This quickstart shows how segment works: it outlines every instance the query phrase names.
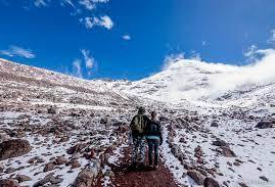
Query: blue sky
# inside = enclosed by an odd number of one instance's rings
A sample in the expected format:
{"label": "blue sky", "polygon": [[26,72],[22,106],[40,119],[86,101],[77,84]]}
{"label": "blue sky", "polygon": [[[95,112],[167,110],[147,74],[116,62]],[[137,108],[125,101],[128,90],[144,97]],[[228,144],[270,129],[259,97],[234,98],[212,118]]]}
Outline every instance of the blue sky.
{"label": "blue sky", "polygon": [[151,0],[19,0],[0,0],[0,57],[20,62],[28,65],[32,65],[89,79],[96,78],[130,79],[135,80],[146,77],[161,70],[166,56],[180,53],[184,53],[186,58],[190,58],[199,54],[202,60],[210,62],[219,62],[238,65],[247,63],[243,53],[253,45],[259,48],[269,48],[272,43],[268,42],[272,36],[272,32],[275,28],[275,0]]}

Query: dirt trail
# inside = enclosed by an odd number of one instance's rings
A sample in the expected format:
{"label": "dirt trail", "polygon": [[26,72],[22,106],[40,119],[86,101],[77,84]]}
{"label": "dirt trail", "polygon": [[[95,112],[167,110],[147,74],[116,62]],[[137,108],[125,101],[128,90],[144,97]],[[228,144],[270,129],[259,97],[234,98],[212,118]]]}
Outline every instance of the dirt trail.
{"label": "dirt trail", "polygon": [[153,170],[148,168],[146,168],[143,170],[138,171],[130,170],[128,166],[129,164],[128,165],[130,158],[130,148],[128,147],[123,150],[124,156],[121,160],[120,165],[112,168],[113,172],[114,172],[115,176],[112,180],[112,184],[117,187],[177,187],[179,186],[175,181],[173,177],[168,168],[165,167],[163,162],[161,161],[157,170]]}

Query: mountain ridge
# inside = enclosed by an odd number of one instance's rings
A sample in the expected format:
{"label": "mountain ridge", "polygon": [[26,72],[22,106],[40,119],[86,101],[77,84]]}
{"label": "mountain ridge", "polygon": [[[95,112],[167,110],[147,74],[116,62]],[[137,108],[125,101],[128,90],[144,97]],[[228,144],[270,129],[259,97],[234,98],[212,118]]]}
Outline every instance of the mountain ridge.
{"label": "mountain ridge", "polygon": [[[275,180],[273,175],[275,171],[274,162],[274,154],[275,138],[274,133],[275,121],[274,84],[264,84],[230,92],[225,92],[218,97],[192,97],[186,98],[185,90],[170,89],[171,85],[179,76],[173,72],[182,73],[182,69],[176,67],[182,65],[183,61],[153,76],[134,82],[126,81],[82,80],[46,70],[21,65],[0,59],[0,145],[17,144],[19,150],[22,143],[27,149],[18,151],[24,155],[10,154],[17,151],[7,148],[7,153],[0,149],[0,154],[5,155],[0,165],[0,178],[16,181],[25,186],[34,186],[45,181],[52,185],[65,186],[76,184],[80,180],[83,173],[88,172],[90,176],[96,177],[97,184],[92,186],[112,186],[135,183],[134,178],[142,176],[137,173],[131,173],[131,179],[127,181],[127,158],[129,158],[129,124],[139,106],[145,106],[148,115],[151,111],[157,111],[163,129],[164,143],[160,148],[162,164],[161,170],[150,173],[154,180],[176,180],[172,182],[181,186],[195,187],[202,186],[204,181],[209,180],[227,186],[257,186],[271,187]],[[196,67],[194,72],[193,67],[183,65],[183,70],[188,67],[191,80],[186,78],[191,90],[193,84],[201,88],[192,92],[200,95],[200,89],[208,89],[209,84],[200,84],[200,81],[209,81],[209,71],[202,71]],[[181,87],[185,80],[180,78],[180,82],[176,82],[176,86]],[[139,177],[138,184],[148,184],[143,179]],[[27,174],[28,181],[21,181],[22,176]],[[170,174],[166,179],[163,173]],[[213,72],[223,75],[220,71]],[[123,172],[116,170],[122,168]],[[87,183],[94,181],[90,179]]]}

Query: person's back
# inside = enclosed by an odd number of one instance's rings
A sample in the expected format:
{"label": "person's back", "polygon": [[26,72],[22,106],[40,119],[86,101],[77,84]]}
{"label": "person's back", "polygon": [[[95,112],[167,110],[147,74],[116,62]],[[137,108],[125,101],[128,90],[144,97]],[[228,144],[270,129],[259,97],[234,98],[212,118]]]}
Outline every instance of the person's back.
{"label": "person's back", "polygon": [[155,138],[162,139],[162,132],[160,124],[156,121],[153,121],[151,120],[146,127],[145,133],[146,133],[147,138]]}
{"label": "person's back", "polygon": [[149,120],[148,117],[141,113],[140,113],[133,117],[133,118],[131,122],[131,127],[132,135],[135,136],[144,136],[145,134],[145,129]]}
{"label": "person's back", "polygon": [[145,129],[149,121],[149,119],[145,114],[145,109],[142,107],[140,107],[137,115],[133,117],[130,126],[132,137],[133,142],[132,157],[132,166],[136,167],[138,160],[138,156],[140,159],[141,166],[142,165],[144,165],[145,157]]}
{"label": "person's back", "polygon": [[153,160],[153,150],[154,152],[154,158],[155,156],[154,163],[155,167],[159,166],[158,165],[158,149],[159,145],[161,145],[163,140],[162,135],[162,130],[160,124],[157,122],[156,117],[156,112],[152,112],[151,115],[151,119],[149,123],[147,124],[145,132],[146,134],[146,138],[148,143],[149,149],[149,165],[152,166]]}

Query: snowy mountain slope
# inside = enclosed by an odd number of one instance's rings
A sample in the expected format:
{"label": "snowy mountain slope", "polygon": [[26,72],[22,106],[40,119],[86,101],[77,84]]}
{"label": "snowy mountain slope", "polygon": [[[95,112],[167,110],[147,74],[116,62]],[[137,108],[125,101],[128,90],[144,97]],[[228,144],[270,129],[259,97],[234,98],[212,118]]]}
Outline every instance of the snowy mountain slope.
{"label": "snowy mountain slope", "polygon": [[[17,64],[12,62],[0,59],[0,143],[14,140],[20,140],[12,147],[1,145],[0,154],[0,179],[15,179],[22,185],[36,186],[44,181],[46,186],[50,185],[67,186],[73,183],[82,169],[88,165],[91,166],[95,176],[99,171],[99,165],[105,165],[103,160],[98,157],[105,155],[105,151],[117,145],[121,144],[121,140],[115,136],[117,128],[121,128],[128,124],[132,113],[138,101],[125,95],[121,95],[106,87],[104,81],[87,81],[41,69]],[[24,151],[24,146],[20,146],[20,142],[25,140],[30,144],[26,147],[32,147],[30,152],[20,156],[13,157],[17,152]],[[16,147],[18,146],[17,150],[8,150]],[[3,156],[11,158],[2,160]],[[121,126],[111,126],[117,123]],[[91,159],[85,159],[91,156]],[[7,152],[3,152],[7,148]]]}
{"label": "snowy mountain slope", "polygon": [[[210,176],[214,176],[219,183],[225,186],[265,186],[270,187],[274,185],[275,179],[272,173],[275,169],[273,148],[275,144],[274,129],[270,129],[258,130],[254,128],[260,121],[274,121],[275,115],[275,97],[274,93],[275,89],[275,79],[274,74],[266,71],[266,67],[273,68],[275,63],[270,61],[275,58],[272,56],[253,65],[242,67],[219,64],[210,64],[195,60],[189,60],[181,59],[173,61],[161,72],[139,81],[133,82],[126,82],[112,83],[114,88],[120,91],[140,97],[147,98],[168,103],[171,108],[173,105],[175,110],[185,109],[190,112],[185,113],[177,113],[181,116],[190,116],[191,111],[195,111],[199,114],[189,118],[198,118],[198,121],[191,120],[191,124],[196,124],[202,127],[202,129],[191,132],[184,128],[181,123],[173,127],[174,128],[170,142],[173,142],[171,146],[180,151],[175,153],[180,159],[184,156],[182,163],[188,168],[196,168],[203,173],[211,173]],[[229,144],[231,149],[237,154],[236,158],[226,157],[222,156],[215,150],[220,148],[211,144],[218,140],[222,140]],[[181,176],[180,172],[188,172],[186,171],[171,169],[179,181],[185,181],[185,185],[190,186],[186,181],[185,176]],[[203,156],[195,158],[193,153],[198,148]],[[167,161],[168,166],[175,168],[174,161]],[[215,122],[219,127],[210,127]],[[175,119],[176,115],[169,117]],[[258,78],[259,74],[264,77]],[[264,181],[267,177],[268,182]],[[266,73],[261,71],[264,69]]]}
{"label": "snowy mountain slope", "polygon": [[[51,173],[54,173],[52,180],[48,181],[49,185],[55,182],[60,186],[66,186],[73,183],[80,172],[90,162],[84,157],[92,156],[92,160],[101,165],[104,172],[99,182],[103,186],[111,186],[110,173],[112,169],[110,165],[124,155],[119,151],[127,146],[127,138],[128,124],[133,116],[137,106],[144,105],[149,111],[156,110],[162,118],[162,122],[166,141],[161,150],[164,162],[179,183],[183,186],[196,186],[207,177],[215,179],[222,186],[250,186],[255,187],[262,186],[271,187],[275,182],[273,174],[275,170],[273,149],[275,145],[274,128],[262,129],[254,128],[258,123],[262,121],[275,125],[275,109],[274,96],[275,86],[272,75],[266,75],[264,79],[255,78],[247,84],[247,75],[241,76],[244,72],[253,72],[259,65],[244,68],[219,64],[209,64],[193,60],[175,60],[161,72],[145,79],[133,82],[127,81],[106,81],[100,80],[88,81],[41,69],[27,66],[0,59],[0,142],[15,139],[27,140],[33,148],[30,152],[22,156],[1,160],[0,167],[0,178],[10,178],[18,180],[18,176],[27,174],[31,179],[20,183],[22,185],[33,185]],[[237,83],[233,81],[233,75],[239,78],[244,77]],[[231,83],[219,89],[227,79]],[[74,153],[70,154],[72,147],[77,147]],[[195,174],[198,178],[191,178]],[[218,144],[226,144],[224,147]]]}
{"label": "snowy mountain slope", "polygon": [[[113,83],[114,87],[124,92],[152,98],[161,101],[167,101],[178,104],[187,100],[195,103],[208,105],[211,103],[220,105],[247,105],[250,99],[262,100],[266,99],[271,100],[274,98],[272,93],[275,87],[275,77],[272,69],[275,69],[275,56],[273,53],[252,65],[242,66],[243,67],[221,64],[215,64],[203,62],[198,60],[180,59],[171,59],[164,69],[164,70],[150,77],[134,82],[125,82]],[[265,95],[269,95],[267,99]]]}
{"label": "snowy mountain slope", "polygon": [[62,74],[24,65],[18,64],[2,59],[0,59],[0,78],[2,83],[1,86],[1,98],[9,99],[15,101],[16,104],[24,100],[24,96],[33,103],[46,102],[72,104],[77,104],[97,106],[110,106],[128,103],[133,103],[133,100],[124,95],[117,94],[117,93],[107,87],[105,81],[88,81],[76,78]]}

